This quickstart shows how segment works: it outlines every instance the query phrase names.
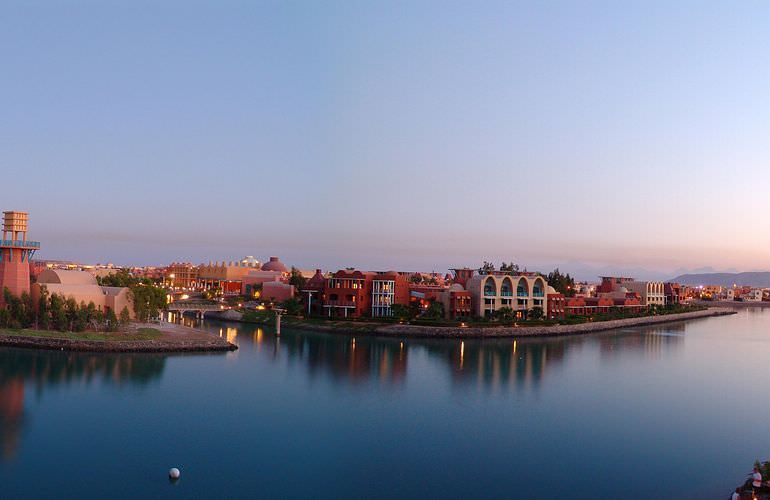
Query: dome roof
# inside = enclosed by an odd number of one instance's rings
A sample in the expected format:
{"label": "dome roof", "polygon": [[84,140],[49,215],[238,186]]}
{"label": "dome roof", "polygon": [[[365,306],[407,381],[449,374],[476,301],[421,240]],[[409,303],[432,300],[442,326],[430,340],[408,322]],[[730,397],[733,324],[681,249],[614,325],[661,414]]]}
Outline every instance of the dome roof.
{"label": "dome roof", "polygon": [[264,271],[270,271],[287,272],[286,266],[280,261],[278,257],[270,257],[268,262],[263,264],[261,268]]}
{"label": "dome roof", "polygon": [[47,269],[38,275],[38,283],[45,284],[79,285],[97,285],[96,277],[90,273],[85,271],[67,270],[59,270]]}
{"label": "dome roof", "polygon": [[464,289],[462,285],[458,283],[453,283],[449,288],[450,291],[463,291]]}

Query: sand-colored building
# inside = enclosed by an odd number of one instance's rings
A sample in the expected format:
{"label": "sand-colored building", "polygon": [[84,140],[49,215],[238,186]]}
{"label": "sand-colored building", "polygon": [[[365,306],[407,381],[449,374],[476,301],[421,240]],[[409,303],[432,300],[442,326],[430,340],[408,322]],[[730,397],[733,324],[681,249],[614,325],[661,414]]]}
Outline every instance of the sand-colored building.
{"label": "sand-colored building", "polygon": [[127,308],[132,319],[134,318],[133,303],[129,289],[124,287],[108,287],[98,285],[94,275],[86,271],[60,270],[47,269],[39,274],[37,283],[32,285],[32,294],[34,301],[38,300],[42,292],[42,288],[46,289],[50,295],[56,294],[67,299],[72,298],[79,304],[93,302],[98,309],[105,313],[110,310],[114,311],[116,315],[120,314],[123,308]]}
{"label": "sand-colored building", "polygon": [[633,292],[639,294],[642,306],[649,306],[653,305],[664,306],[666,302],[664,282],[644,281],[634,281],[628,281],[623,283],[621,289],[624,288],[629,292]]}
{"label": "sand-colored building", "polygon": [[164,282],[173,290],[194,290],[198,288],[199,280],[199,268],[191,263],[187,262],[174,262],[166,268],[164,275]]}
{"label": "sand-colored building", "polygon": [[295,294],[295,287],[292,285],[278,281],[263,282],[261,294],[262,299],[278,303],[293,298]]}
{"label": "sand-colored building", "polygon": [[220,288],[224,295],[239,295],[241,291],[243,278],[251,271],[259,269],[259,263],[251,264],[239,262],[219,263],[210,263],[206,265],[202,265],[198,267],[198,278],[200,283],[199,287],[205,290],[209,290]]}
{"label": "sand-colored building", "polygon": [[507,274],[489,274],[475,275],[468,280],[465,288],[471,295],[474,315],[479,316],[491,315],[500,308],[509,307],[523,316],[526,311],[536,308],[541,308],[544,314],[547,310],[547,297],[548,285],[545,279],[539,275],[508,275]]}

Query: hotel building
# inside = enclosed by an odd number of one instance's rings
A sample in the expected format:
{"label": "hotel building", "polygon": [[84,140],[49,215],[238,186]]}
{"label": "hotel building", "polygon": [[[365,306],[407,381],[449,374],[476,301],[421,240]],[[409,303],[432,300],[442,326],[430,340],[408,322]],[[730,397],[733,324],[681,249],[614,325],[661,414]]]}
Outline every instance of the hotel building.
{"label": "hotel building", "polygon": [[524,317],[528,311],[534,308],[540,308],[545,315],[547,308],[547,302],[548,284],[542,276],[526,274],[511,275],[492,273],[472,276],[466,283],[466,288],[472,299],[473,313],[477,316],[489,316],[499,309],[505,307],[510,308],[517,312],[520,317]]}
{"label": "hotel building", "polygon": [[407,279],[401,274],[394,271],[382,272],[364,272],[356,270],[340,270],[327,279],[322,297],[323,307],[325,314],[330,317],[387,317],[392,315],[392,308],[393,304],[409,305],[409,291]]}

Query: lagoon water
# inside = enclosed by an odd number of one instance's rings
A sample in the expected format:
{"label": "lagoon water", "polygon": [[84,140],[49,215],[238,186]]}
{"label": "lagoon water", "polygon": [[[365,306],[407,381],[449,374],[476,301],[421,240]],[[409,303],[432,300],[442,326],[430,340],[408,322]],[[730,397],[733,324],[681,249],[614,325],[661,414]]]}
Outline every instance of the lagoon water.
{"label": "lagoon water", "polygon": [[[238,352],[202,355],[104,355],[0,349],[0,498],[394,498],[436,497],[457,498],[722,498],[744,478],[755,458],[770,458],[770,397],[767,392],[770,351],[770,309],[746,309],[733,316],[564,338],[504,340],[421,340],[368,338],[284,330],[279,339],[270,328],[206,321],[200,327],[239,344]],[[165,478],[169,467],[180,467],[182,479],[174,485]]]}

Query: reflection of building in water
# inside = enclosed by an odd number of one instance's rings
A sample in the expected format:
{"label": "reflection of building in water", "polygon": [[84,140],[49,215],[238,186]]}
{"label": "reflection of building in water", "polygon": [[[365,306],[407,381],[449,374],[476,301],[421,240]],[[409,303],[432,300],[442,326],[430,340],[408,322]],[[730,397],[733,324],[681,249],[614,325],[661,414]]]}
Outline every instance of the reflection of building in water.
{"label": "reflection of building in water", "polygon": [[0,381],[0,452],[4,461],[11,459],[15,454],[18,447],[23,420],[24,412],[24,383],[22,377],[18,377],[13,379],[5,381]]}
{"label": "reflection of building in water", "polygon": [[349,379],[356,382],[362,382],[374,379],[384,383],[399,383],[405,378],[407,366],[407,349],[402,341],[354,337],[303,332],[284,331],[279,338],[272,333],[267,334],[259,327],[250,334],[241,335],[239,339],[242,346],[247,342],[253,342],[259,351],[275,352],[287,357],[290,362],[299,361],[307,366],[311,374],[325,373],[340,379]]}
{"label": "reflection of building in water", "polygon": [[426,342],[425,346],[430,353],[446,356],[450,363],[454,380],[462,382],[475,381],[490,387],[499,387],[514,383],[518,384],[537,383],[542,379],[548,366],[563,361],[566,350],[564,341],[560,340],[533,341],[525,338],[525,340],[467,340],[459,342]]}
{"label": "reflection of building in water", "polygon": [[684,341],[685,323],[671,323],[660,326],[649,326],[634,332],[622,331],[610,334],[603,334],[599,338],[600,351],[602,358],[610,358],[622,353],[636,352],[651,357],[659,357],[665,349],[680,347]]}
{"label": "reflection of building in water", "polygon": [[20,433],[24,415],[24,404],[25,384],[32,383],[37,392],[41,392],[48,387],[76,382],[88,383],[97,380],[119,384],[128,383],[143,385],[159,378],[164,372],[166,356],[149,354],[136,355],[122,354],[118,355],[102,354],[98,355],[49,351],[41,351],[9,349],[0,349],[0,448],[4,459],[11,458],[19,447]]}
{"label": "reflection of building in water", "polygon": [[313,336],[309,336],[302,339],[302,346],[286,343],[301,349],[307,358],[309,369],[313,372],[322,370],[328,372],[334,376],[348,378],[354,381],[363,381],[375,378],[381,382],[395,383],[403,380],[406,374],[407,360],[406,350],[401,342],[375,340],[367,338],[328,338]]}
{"label": "reflection of building in water", "polygon": [[219,329],[219,337],[224,338],[229,342],[235,344],[238,334],[238,329],[231,327],[225,327]]}
{"label": "reflection of building in water", "polygon": [[96,379],[120,384],[126,382],[142,385],[159,378],[164,371],[166,355],[144,353],[140,355],[128,354],[91,354],[50,351],[41,351],[8,349],[0,351],[0,379],[20,377],[28,382],[32,382],[41,390],[48,386],[63,384],[76,381],[84,381],[89,382]]}

